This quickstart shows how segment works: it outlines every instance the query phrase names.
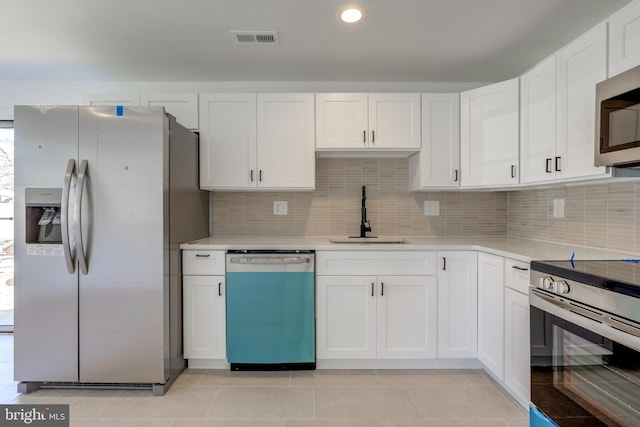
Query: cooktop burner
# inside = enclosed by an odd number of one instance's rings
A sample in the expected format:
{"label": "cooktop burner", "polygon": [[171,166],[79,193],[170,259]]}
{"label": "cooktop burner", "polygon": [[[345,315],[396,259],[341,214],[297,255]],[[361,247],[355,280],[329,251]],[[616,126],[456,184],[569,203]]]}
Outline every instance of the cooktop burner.
{"label": "cooktop burner", "polygon": [[638,260],[582,260],[578,261],[572,260],[567,261],[547,260],[543,261],[531,261],[531,271],[537,271],[548,274],[582,283],[635,297],[640,299],[640,264]]}

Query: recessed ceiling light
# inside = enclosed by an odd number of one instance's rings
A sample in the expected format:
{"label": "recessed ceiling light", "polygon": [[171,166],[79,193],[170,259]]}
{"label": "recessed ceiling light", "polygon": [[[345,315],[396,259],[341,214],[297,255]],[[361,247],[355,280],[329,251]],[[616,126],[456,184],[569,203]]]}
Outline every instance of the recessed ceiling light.
{"label": "recessed ceiling light", "polygon": [[346,23],[355,23],[361,21],[364,15],[363,10],[355,7],[350,7],[343,9],[339,12],[340,20]]}

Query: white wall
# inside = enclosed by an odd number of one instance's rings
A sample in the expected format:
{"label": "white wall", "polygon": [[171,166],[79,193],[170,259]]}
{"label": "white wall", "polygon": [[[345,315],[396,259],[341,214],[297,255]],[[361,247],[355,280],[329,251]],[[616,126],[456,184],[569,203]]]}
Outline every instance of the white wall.
{"label": "white wall", "polygon": [[95,93],[136,92],[300,92],[459,92],[481,86],[487,83],[390,82],[242,82],[238,81],[228,82],[103,82],[79,81],[6,81],[0,81],[0,120],[13,119],[13,105],[51,104],[72,105],[83,105],[85,94]]}

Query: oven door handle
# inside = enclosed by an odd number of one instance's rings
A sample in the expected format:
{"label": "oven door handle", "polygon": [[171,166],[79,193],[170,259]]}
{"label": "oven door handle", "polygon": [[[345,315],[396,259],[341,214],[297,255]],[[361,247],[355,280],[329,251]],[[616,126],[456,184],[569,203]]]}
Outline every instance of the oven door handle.
{"label": "oven door handle", "polygon": [[[604,337],[640,352],[640,328],[636,328],[629,322],[625,322],[625,328],[619,326],[620,321],[612,317],[606,313],[599,313],[595,310],[584,308],[577,304],[560,297],[549,296],[532,287],[529,297],[530,305],[585,329],[592,331]],[[601,320],[594,320],[599,316]],[[632,329],[638,329],[636,332]]]}

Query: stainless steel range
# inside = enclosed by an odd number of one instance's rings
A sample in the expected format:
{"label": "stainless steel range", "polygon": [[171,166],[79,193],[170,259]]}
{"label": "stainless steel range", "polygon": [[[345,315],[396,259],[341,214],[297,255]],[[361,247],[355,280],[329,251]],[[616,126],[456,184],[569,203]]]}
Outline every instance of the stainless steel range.
{"label": "stainless steel range", "polygon": [[531,368],[531,426],[550,425],[549,419],[561,426],[640,426],[640,264],[635,260],[617,261],[540,261],[531,263],[530,322]]}

